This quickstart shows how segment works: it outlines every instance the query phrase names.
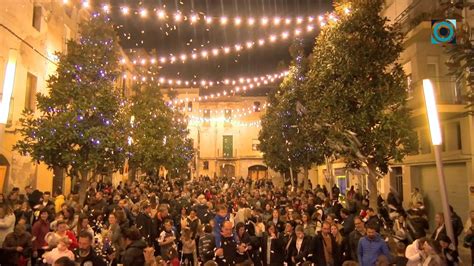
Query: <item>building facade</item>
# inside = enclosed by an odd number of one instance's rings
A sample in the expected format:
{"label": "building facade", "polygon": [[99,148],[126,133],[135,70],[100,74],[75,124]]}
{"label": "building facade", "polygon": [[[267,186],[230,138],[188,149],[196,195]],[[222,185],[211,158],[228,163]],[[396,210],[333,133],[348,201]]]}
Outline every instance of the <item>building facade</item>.
{"label": "building facade", "polygon": [[[270,169],[263,163],[262,154],[258,149],[258,136],[260,129],[260,120],[267,107],[266,94],[239,95],[204,99],[208,93],[204,88],[192,88],[184,89],[175,89],[174,99],[170,99],[170,90],[162,90],[166,100],[171,100],[177,108],[185,114],[188,120],[188,128],[190,132],[190,138],[194,140],[195,157],[191,168],[193,177],[201,176],[218,177],[223,176],[241,178],[251,177],[253,180],[272,177],[278,179],[279,175]],[[201,97],[202,101],[189,101]]]}

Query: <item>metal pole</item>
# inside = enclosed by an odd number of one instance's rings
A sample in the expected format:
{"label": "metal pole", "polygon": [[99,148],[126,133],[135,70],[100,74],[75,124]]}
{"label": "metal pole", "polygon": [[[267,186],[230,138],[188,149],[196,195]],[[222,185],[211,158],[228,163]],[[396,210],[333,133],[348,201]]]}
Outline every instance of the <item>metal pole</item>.
{"label": "metal pole", "polygon": [[443,166],[441,154],[441,145],[433,145],[434,147],[436,164],[439,184],[443,211],[444,217],[444,221],[448,237],[451,239],[452,243],[456,243],[456,241],[453,229],[451,218],[451,214],[450,210],[445,179]]}

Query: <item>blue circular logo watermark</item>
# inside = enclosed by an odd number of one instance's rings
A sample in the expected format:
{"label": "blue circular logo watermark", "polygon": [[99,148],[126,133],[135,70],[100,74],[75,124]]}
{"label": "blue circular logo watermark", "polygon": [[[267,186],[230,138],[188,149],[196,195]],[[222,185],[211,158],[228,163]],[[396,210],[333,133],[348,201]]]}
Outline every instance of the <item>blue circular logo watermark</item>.
{"label": "blue circular logo watermark", "polygon": [[456,20],[452,19],[447,19],[445,20],[432,20],[432,25],[431,42],[434,44],[438,44],[449,43],[453,44],[456,43]]}

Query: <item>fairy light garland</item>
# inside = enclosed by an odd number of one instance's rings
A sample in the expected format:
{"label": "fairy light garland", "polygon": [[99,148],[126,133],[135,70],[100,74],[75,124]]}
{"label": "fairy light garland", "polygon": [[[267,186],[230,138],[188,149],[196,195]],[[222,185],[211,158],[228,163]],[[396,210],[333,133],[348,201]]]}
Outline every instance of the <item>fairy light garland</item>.
{"label": "fairy light garland", "polygon": [[130,63],[136,65],[158,64],[160,65],[180,63],[185,63],[188,61],[194,61],[202,59],[206,60],[224,55],[228,55],[232,53],[238,53],[247,50],[251,50],[257,47],[262,47],[266,45],[275,43],[279,41],[285,41],[291,39],[290,37],[298,37],[306,33],[311,33],[316,29],[315,25],[309,25],[304,28],[297,28],[291,31],[284,31],[277,34],[271,34],[264,38],[261,38],[257,40],[250,40],[243,43],[236,43],[231,45],[211,48],[206,48],[194,49],[190,52],[179,53],[171,53],[168,55],[159,55],[155,57],[146,57],[148,58],[140,57],[136,58],[129,61],[125,58],[120,59],[120,63],[123,64]]}

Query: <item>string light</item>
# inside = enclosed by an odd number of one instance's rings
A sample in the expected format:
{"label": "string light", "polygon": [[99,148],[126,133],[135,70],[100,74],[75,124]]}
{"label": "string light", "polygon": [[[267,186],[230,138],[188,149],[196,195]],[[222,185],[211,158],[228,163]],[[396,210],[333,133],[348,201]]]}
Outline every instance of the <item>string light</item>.
{"label": "string light", "polygon": [[[177,58],[172,52],[167,56],[161,56],[159,62],[162,64],[171,63],[175,63],[179,62],[184,63],[190,58],[194,60],[201,59],[208,59],[210,54],[214,56],[225,55],[229,54],[230,52],[234,52],[238,53],[244,50],[251,50],[256,46],[261,47],[265,45],[270,43],[274,43],[277,41],[283,41],[287,40],[292,36],[296,37],[301,35],[303,32],[301,28],[295,28],[292,32],[284,31],[278,34],[273,34],[268,37],[268,42],[263,38],[261,38],[257,41],[246,41],[244,45],[238,43],[231,46],[219,47],[208,49],[204,48],[201,50],[194,50],[191,52],[184,53],[180,53],[180,56]],[[312,33],[316,28],[312,25],[308,25],[306,28],[306,33]],[[131,61],[134,64],[140,60],[135,59]],[[120,60],[123,65],[127,61]]]}

